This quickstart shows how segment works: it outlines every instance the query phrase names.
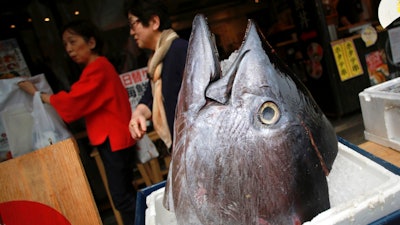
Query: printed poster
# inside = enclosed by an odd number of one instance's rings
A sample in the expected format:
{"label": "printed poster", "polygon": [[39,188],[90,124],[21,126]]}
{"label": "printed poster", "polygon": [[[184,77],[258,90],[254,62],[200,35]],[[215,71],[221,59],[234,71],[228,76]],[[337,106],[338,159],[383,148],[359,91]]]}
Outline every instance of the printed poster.
{"label": "printed poster", "polygon": [[386,59],[386,55],[384,51],[382,50],[378,50],[369,53],[365,55],[366,63],[367,65],[370,82],[371,85],[373,85],[381,83],[389,79],[390,72],[389,71],[388,65]]}
{"label": "printed poster", "polygon": [[132,109],[134,109],[140,100],[143,95],[149,80],[147,74],[147,67],[146,67],[135,70],[126,73],[120,74],[120,78],[122,83],[127,90],[129,95],[129,99]]}
{"label": "printed poster", "polygon": [[331,44],[336,64],[339,74],[341,81],[345,81],[354,77],[362,75],[363,71],[358,54],[352,39],[341,39],[343,40],[336,41]]}
{"label": "printed poster", "polygon": [[0,78],[10,78],[14,77],[21,76],[31,77],[31,75],[24,58],[16,40],[17,39],[9,39],[7,40],[0,41]]}

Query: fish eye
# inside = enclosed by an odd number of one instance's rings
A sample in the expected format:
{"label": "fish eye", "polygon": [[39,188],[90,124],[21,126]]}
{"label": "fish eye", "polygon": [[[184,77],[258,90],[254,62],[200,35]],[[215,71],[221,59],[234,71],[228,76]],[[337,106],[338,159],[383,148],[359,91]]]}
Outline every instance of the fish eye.
{"label": "fish eye", "polygon": [[259,120],[264,124],[269,125],[276,123],[279,120],[280,116],[280,111],[278,107],[275,103],[271,102],[267,102],[263,103],[259,110],[258,115]]}

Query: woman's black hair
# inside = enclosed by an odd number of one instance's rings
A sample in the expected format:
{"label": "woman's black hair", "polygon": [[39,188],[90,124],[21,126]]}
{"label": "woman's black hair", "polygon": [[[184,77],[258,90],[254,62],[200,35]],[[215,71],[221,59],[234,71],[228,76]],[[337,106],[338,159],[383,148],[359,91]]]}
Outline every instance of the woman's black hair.
{"label": "woman's black hair", "polygon": [[125,3],[125,11],[126,15],[130,13],[131,14],[136,16],[145,27],[147,27],[151,18],[156,15],[160,18],[160,25],[158,30],[162,31],[171,28],[171,23],[169,15],[167,6],[163,2],[162,0],[127,0]]}
{"label": "woman's black hair", "polygon": [[103,53],[103,48],[104,42],[101,36],[100,31],[94,24],[89,21],[85,20],[74,20],[76,21],[72,21],[65,25],[62,29],[62,34],[66,31],[76,34],[83,37],[85,41],[89,41],[91,37],[92,38],[96,41],[96,45],[92,51],[100,55],[104,54]]}

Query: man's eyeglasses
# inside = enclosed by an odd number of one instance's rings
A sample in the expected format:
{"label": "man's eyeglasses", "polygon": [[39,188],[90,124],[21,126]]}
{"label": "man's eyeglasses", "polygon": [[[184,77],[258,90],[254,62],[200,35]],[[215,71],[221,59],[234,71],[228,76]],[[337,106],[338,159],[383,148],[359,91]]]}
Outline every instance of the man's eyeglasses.
{"label": "man's eyeglasses", "polygon": [[135,29],[138,23],[139,24],[141,21],[138,19],[135,20],[129,23],[130,30],[131,29]]}

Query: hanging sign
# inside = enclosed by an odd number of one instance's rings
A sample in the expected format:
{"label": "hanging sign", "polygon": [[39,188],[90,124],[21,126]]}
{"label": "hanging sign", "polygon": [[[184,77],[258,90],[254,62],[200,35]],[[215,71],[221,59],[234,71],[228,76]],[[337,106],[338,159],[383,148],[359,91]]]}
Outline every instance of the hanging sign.
{"label": "hanging sign", "polygon": [[358,54],[352,39],[341,39],[343,40],[336,41],[331,43],[332,48],[337,67],[341,81],[344,81],[363,74],[363,71]]}

